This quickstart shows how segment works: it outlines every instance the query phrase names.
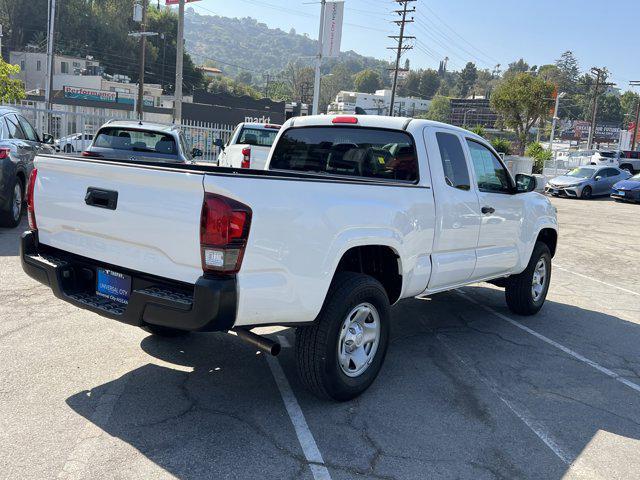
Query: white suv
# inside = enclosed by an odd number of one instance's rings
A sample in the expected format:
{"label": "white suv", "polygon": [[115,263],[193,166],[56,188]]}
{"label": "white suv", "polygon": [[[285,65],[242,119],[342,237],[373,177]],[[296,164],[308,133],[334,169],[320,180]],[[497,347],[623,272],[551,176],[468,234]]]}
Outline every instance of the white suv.
{"label": "white suv", "polygon": [[595,151],[590,160],[590,165],[607,166],[619,166],[619,160],[624,154],[620,151]]}

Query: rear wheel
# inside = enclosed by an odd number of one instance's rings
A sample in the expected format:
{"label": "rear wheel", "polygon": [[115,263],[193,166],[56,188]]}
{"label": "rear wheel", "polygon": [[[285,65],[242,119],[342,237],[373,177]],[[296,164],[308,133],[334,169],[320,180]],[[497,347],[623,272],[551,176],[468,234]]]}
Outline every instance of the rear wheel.
{"label": "rear wheel", "polygon": [[582,199],[583,199],[587,200],[592,198],[592,190],[590,186],[585,186],[582,191],[580,197]]}
{"label": "rear wheel", "polygon": [[389,336],[390,305],[387,295],[382,285],[372,277],[363,274],[350,272],[342,272],[337,274],[333,281],[320,314],[312,326],[300,327],[296,330],[296,355],[299,373],[304,386],[318,397],[344,401],[357,397],[368,388],[378,375],[386,354]]}
{"label": "rear wheel", "polygon": [[626,171],[632,175],[634,174],[634,171],[632,166],[628,164],[625,164],[620,167],[621,169]]}
{"label": "rear wheel", "polygon": [[505,295],[507,304],[510,310],[521,315],[532,315],[538,312],[544,304],[549,289],[551,274],[551,254],[547,245],[541,242],[537,242],[535,246],[531,257],[526,269],[521,273],[508,278],[505,289]]}
{"label": "rear wheel", "polygon": [[189,331],[181,330],[169,327],[162,326],[149,324],[145,324],[142,329],[156,336],[161,337],[165,337],[167,338],[184,336],[189,334]]}
{"label": "rear wheel", "polygon": [[4,227],[13,228],[19,224],[22,215],[23,207],[23,186],[21,180],[16,178],[9,203],[5,209],[0,212],[0,226]]}
{"label": "rear wheel", "polygon": [[64,152],[69,153],[73,152],[74,150],[73,146],[69,144],[66,144],[64,148]]}

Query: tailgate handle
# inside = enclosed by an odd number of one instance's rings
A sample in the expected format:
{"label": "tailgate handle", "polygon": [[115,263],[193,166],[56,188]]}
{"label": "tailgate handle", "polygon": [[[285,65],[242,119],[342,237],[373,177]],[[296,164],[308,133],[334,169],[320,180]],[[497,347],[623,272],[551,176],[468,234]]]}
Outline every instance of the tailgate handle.
{"label": "tailgate handle", "polygon": [[93,187],[88,187],[84,202],[88,205],[106,209],[115,210],[117,206],[118,195],[117,191],[106,190]]}

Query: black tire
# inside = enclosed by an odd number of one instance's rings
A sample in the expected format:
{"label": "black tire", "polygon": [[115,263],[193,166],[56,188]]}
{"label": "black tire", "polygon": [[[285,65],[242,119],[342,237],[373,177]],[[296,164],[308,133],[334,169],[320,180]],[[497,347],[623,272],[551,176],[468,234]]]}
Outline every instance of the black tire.
{"label": "black tire", "polygon": [[625,164],[620,167],[621,170],[625,170],[631,174],[632,175],[634,174],[634,170],[632,166],[628,164]]}
{"label": "black tire", "polygon": [[[295,350],[299,374],[304,386],[319,398],[345,401],[357,397],[369,387],[378,375],[386,354],[389,337],[390,309],[389,300],[383,287],[376,279],[364,274],[349,272],[339,272],[334,278],[321,311],[313,325],[297,328]],[[341,327],[351,310],[363,303],[371,304],[376,309],[380,322],[380,330],[378,346],[367,368],[356,377],[347,376],[343,371],[338,359],[338,352]]]}
{"label": "black tire", "polygon": [[69,153],[74,152],[74,149],[72,145],[68,144],[64,146],[64,152]]}
{"label": "black tire", "polygon": [[[24,197],[24,186],[18,177],[15,179],[12,190],[13,194],[9,203],[5,209],[0,210],[0,227],[13,228],[17,227],[19,225],[24,209],[23,201]],[[16,218],[13,208],[16,201],[19,201],[19,212]],[[18,187],[19,193],[15,192]],[[19,195],[19,199],[15,198]]]}
{"label": "black tire", "polygon": [[168,338],[179,337],[187,335],[190,333],[189,331],[181,330],[169,327],[149,324],[147,324],[140,328],[156,336],[161,337]]}
{"label": "black tire", "polygon": [[[548,291],[551,279],[552,264],[550,251],[547,245],[541,242],[537,242],[535,246],[529,262],[526,269],[522,273],[508,277],[505,292],[506,303],[511,311],[517,314],[527,316],[536,314],[542,307],[545,301]],[[546,268],[546,276],[542,291],[538,298],[534,299],[532,288],[532,284],[536,267],[540,260],[544,260]]]}
{"label": "black tire", "polygon": [[583,189],[580,196],[581,199],[587,200],[592,198],[592,191],[591,187],[587,185]]}

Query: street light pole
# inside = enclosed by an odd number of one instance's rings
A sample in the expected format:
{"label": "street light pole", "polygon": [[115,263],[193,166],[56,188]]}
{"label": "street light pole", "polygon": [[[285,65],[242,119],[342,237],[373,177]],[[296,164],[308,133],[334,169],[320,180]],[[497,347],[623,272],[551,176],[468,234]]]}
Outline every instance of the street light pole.
{"label": "street light pole", "polygon": [[474,112],[477,110],[475,109],[466,109],[464,110],[463,119],[463,123],[462,128],[466,127],[467,114],[470,113]]}
{"label": "street light pole", "polygon": [[[635,119],[634,128],[631,145],[631,151],[635,151],[636,142],[640,119],[640,97],[637,103]],[[640,86],[640,81],[631,81],[630,83],[631,87]]]}
{"label": "street light pole", "polygon": [[143,107],[144,85],[145,54],[146,46],[146,24],[148,0],[142,0],[142,19],[140,33],[141,31],[140,40],[139,65],[138,94],[137,103],[137,111],[138,119],[142,122],[143,116]]}
{"label": "street light pole", "polygon": [[556,126],[558,118],[559,105],[560,99],[566,95],[566,92],[560,92],[556,97],[554,112],[552,122],[549,146],[549,148],[553,153],[553,146]]}
{"label": "street light pole", "polygon": [[319,114],[319,106],[320,90],[321,86],[320,82],[321,74],[321,68],[323,47],[324,23],[326,0],[321,0],[321,10],[319,31],[318,38],[318,48],[315,65],[314,88],[312,106],[312,114],[315,115]]}

